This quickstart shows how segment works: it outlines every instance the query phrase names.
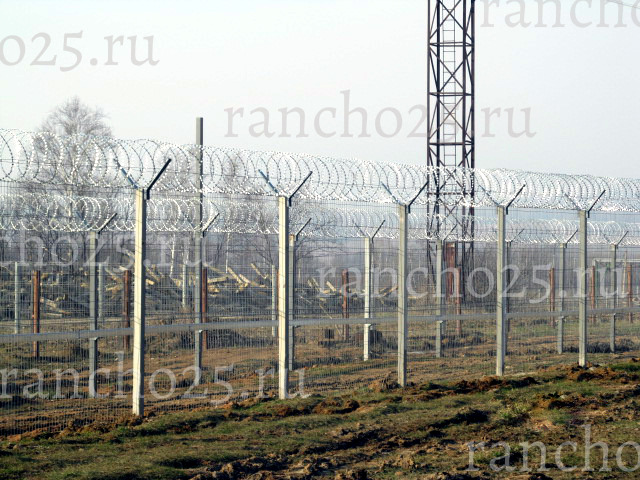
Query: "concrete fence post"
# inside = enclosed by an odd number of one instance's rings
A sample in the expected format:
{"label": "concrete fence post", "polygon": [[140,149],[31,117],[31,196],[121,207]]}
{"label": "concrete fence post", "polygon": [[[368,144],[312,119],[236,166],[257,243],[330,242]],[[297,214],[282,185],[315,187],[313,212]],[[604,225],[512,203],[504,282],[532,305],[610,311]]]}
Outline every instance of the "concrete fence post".
{"label": "concrete fence post", "polygon": [[[612,309],[616,309],[618,305],[618,300],[617,291],[618,287],[617,282],[617,273],[616,269],[617,265],[617,255],[618,245],[616,244],[611,245],[610,271],[611,293],[612,297],[611,302]],[[617,314],[614,312],[611,317],[610,330],[610,349],[611,353],[615,353],[616,347],[616,330]]]}
{"label": "concrete fence post", "polygon": [[133,346],[133,370],[132,411],[134,415],[144,416],[144,408],[145,338],[146,280],[146,261],[147,207],[146,191],[142,189],[135,189],[135,213],[136,217],[135,226],[134,284]]}
{"label": "concrete fence post", "polygon": [[506,329],[507,315],[507,301],[505,297],[506,283],[505,267],[506,265],[506,250],[507,246],[506,237],[506,208],[502,206],[497,206],[497,220],[498,228],[496,278],[497,276],[496,305],[496,375],[500,376],[504,375],[506,351],[507,347],[507,333]]}
{"label": "concrete fence post", "polygon": [[[436,315],[439,317],[446,313],[446,282],[443,277],[444,247],[444,241],[438,238],[436,241],[435,287],[436,301]],[[436,358],[442,358],[442,342],[444,322],[440,320],[435,323],[436,333],[436,339],[435,354]]]}
{"label": "concrete fence post", "polygon": [[[559,263],[560,267],[560,273],[558,277],[559,286],[558,284],[560,304],[560,311],[564,312],[566,304],[566,293],[565,289],[566,269],[566,259],[567,243],[562,243],[560,250],[560,259]],[[557,327],[557,353],[561,355],[564,351],[564,327],[566,319],[565,315],[558,318]]]}
{"label": "concrete fence post", "polygon": [[579,290],[578,294],[579,310],[579,365],[584,368],[587,364],[588,326],[587,322],[588,308],[588,296],[587,292],[588,286],[588,270],[587,261],[588,251],[587,242],[588,214],[587,210],[579,210],[579,230],[578,234],[579,238]]}
{"label": "concrete fence post", "polygon": [[[364,319],[371,319],[371,303],[372,297],[371,293],[372,283],[372,272],[371,270],[372,262],[373,240],[370,236],[363,239],[364,243]],[[371,353],[370,345],[372,326],[370,323],[365,323],[363,331],[363,357],[364,361],[369,361]]]}
{"label": "concrete fence post", "polygon": [[398,288],[397,316],[398,372],[398,383],[401,387],[405,387],[407,383],[407,348],[408,326],[408,300],[407,277],[408,262],[407,258],[408,236],[408,220],[409,206],[405,205],[398,205],[399,232],[398,233],[398,272],[397,276]]}
{"label": "concrete fence post", "polygon": [[288,367],[289,371],[294,371],[295,343],[295,328],[293,325],[293,321],[295,317],[295,275],[296,267],[295,262],[296,240],[295,235],[289,235],[289,248],[288,252],[289,256],[288,269],[288,293],[289,299],[288,303],[289,309],[289,325],[288,336],[289,334],[288,345],[289,350],[288,359]]}
{"label": "concrete fence post", "polygon": [[293,361],[290,349],[290,337],[291,333],[290,329],[291,303],[293,299],[293,288],[292,284],[293,278],[292,259],[295,249],[289,245],[295,246],[295,241],[300,233],[309,223],[312,219],[309,219],[299,232],[290,238],[289,227],[289,211],[292,199],[314,173],[309,173],[289,196],[283,195],[270,181],[267,175],[260,171],[260,173],[268,185],[277,195],[278,209],[278,332],[278,373],[279,399],[288,399],[290,360]]}
{"label": "concrete fence post", "polygon": [[[194,294],[194,305],[195,323],[199,324],[203,323],[202,299],[203,285],[202,270],[204,265],[202,261],[203,239],[203,230],[202,226],[203,214],[203,204],[202,185],[203,165],[202,148],[204,143],[203,138],[203,117],[196,117],[196,145],[199,147],[196,152],[194,177],[195,181],[196,197],[197,208],[195,214],[195,219],[196,228],[194,242],[195,279]],[[195,383],[199,383],[201,376],[202,365],[203,331],[197,329],[194,333],[194,366],[196,370]]]}
{"label": "concrete fence post", "polygon": [[278,259],[279,263],[278,280],[278,366],[279,398],[284,399],[288,398],[289,356],[289,277],[288,275],[289,269],[289,199],[284,196],[278,196],[279,229],[278,236]]}
{"label": "concrete fence post", "polygon": [[497,208],[497,251],[496,278],[497,282],[496,289],[496,376],[503,376],[505,368],[505,359],[508,347],[508,337],[509,319],[508,314],[509,310],[507,286],[508,273],[506,269],[509,267],[509,255],[510,245],[513,239],[508,244],[506,240],[506,217],[511,206],[526,187],[526,185],[522,185],[520,189],[505,206],[496,204]]}
{"label": "concrete fence post", "polygon": [[[90,330],[94,331],[98,331],[98,287],[97,252],[98,236],[97,232],[93,231],[89,233],[89,312]],[[98,336],[89,339],[89,398],[96,398],[96,378],[95,373],[98,367]]]}

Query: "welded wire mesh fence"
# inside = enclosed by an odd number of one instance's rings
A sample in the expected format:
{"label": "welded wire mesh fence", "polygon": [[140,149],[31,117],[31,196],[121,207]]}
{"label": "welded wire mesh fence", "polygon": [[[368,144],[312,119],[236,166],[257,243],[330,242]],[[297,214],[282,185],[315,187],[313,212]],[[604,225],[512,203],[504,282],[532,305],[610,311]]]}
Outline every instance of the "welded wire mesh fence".
{"label": "welded wire mesh fence", "polygon": [[[505,374],[517,374],[577,361],[583,349],[592,362],[613,362],[640,352],[640,235],[636,181],[557,176],[501,171],[454,171],[340,161],[310,157],[94,139],[41,137],[0,131],[2,159],[0,225],[0,353],[2,436],[36,430],[59,430],[93,422],[122,422],[132,409],[138,387],[147,414],[244,401],[266,396],[301,395],[388,385],[403,377],[410,382],[443,381],[497,373],[502,350]],[[437,175],[452,175],[464,185],[477,181],[476,198],[452,192],[436,199],[430,180]],[[586,244],[579,233],[578,211],[587,209],[602,187],[609,190],[587,221]],[[527,187],[504,215],[504,236],[500,232],[500,209],[515,196],[522,181]],[[580,308],[586,298],[586,338],[582,337]],[[172,163],[155,184],[154,179],[169,158]],[[404,283],[399,273],[406,262]]]}

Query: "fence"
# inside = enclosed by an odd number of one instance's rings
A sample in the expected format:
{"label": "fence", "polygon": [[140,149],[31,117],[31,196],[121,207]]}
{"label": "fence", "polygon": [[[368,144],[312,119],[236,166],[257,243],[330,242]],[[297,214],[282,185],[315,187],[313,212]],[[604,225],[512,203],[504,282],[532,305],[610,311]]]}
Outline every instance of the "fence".
{"label": "fence", "polygon": [[[289,396],[360,388],[388,378],[401,383],[448,380],[490,374],[516,374],[565,363],[607,362],[640,352],[638,289],[640,181],[483,170],[468,171],[347,161],[271,153],[232,151],[201,146],[201,122],[197,145],[180,147],[155,142],[57,136],[0,130],[0,230],[0,350],[2,383],[0,435],[100,421],[115,422],[123,415],[170,411],[268,395]],[[457,178],[461,191],[437,191],[442,176]]]}

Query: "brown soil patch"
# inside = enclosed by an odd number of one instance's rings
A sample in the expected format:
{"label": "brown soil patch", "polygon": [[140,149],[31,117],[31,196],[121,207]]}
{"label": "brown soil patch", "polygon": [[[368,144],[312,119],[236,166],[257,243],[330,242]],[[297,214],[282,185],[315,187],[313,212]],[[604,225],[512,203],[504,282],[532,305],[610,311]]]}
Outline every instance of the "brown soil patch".
{"label": "brown soil patch", "polygon": [[485,392],[502,388],[522,388],[539,383],[532,377],[515,378],[509,379],[493,376],[487,376],[476,380],[463,380],[453,385],[453,390],[457,393],[464,393]]}
{"label": "brown soil patch", "polygon": [[373,391],[379,393],[391,391],[399,388],[399,385],[395,379],[391,376],[386,377],[375,381],[370,384],[368,388]]}
{"label": "brown soil patch", "polygon": [[358,402],[352,399],[344,399],[339,397],[337,398],[331,398],[323,400],[314,407],[312,412],[316,414],[330,415],[337,414],[344,414],[356,411],[361,406]]}

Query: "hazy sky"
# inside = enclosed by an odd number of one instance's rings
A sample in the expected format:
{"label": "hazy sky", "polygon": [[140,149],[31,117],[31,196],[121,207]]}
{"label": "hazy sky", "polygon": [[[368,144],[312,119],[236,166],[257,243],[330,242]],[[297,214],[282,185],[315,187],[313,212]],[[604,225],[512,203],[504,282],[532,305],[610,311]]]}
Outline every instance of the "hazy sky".
{"label": "hazy sky", "polygon": [[[0,0],[0,54],[7,64],[19,60],[19,42],[25,45],[24,58],[15,65],[0,64],[0,127],[33,130],[56,104],[75,94],[89,104],[102,107],[109,116],[115,135],[124,138],[154,138],[183,144],[194,141],[194,117],[205,117],[205,143],[252,149],[290,151],[382,161],[426,162],[426,138],[408,136],[419,121],[420,112],[410,108],[427,103],[427,0],[237,0],[231,1],[99,0]],[[536,0],[495,0],[487,12],[486,2],[477,2],[477,167],[500,167],[571,173],[639,177],[640,66],[638,60],[640,26],[640,10],[624,9],[624,27],[616,27],[618,6],[610,4],[603,10],[608,27],[579,27],[571,21],[572,6],[581,22],[601,23],[600,0],[562,0],[562,28],[553,28],[556,7],[548,4],[541,19],[548,27],[507,26],[524,3],[527,21],[540,22]],[[343,137],[344,90],[350,91],[351,108],[362,107],[368,112],[370,138]],[[138,59],[146,58],[146,36],[153,36],[153,56],[158,65],[132,65],[129,39],[113,46],[114,65],[104,65],[107,59],[107,36],[137,36]],[[375,117],[386,107],[400,111],[403,124],[400,134],[387,138],[375,132]],[[305,114],[307,137],[296,138],[299,128],[295,115],[290,116],[290,137],[283,137],[280,108],[301,108]],[[510,137],[507,119],[508,108],[513,108],[515,131],[524,129],[524,109],[530,109],[530,130],[535,136]],[[68,46],[78,49],[83,59],[77,68],[64,72],[59,69],[75,62],[73,54],[64,50],[64,34],[82,32],[82,38],[68,37]],[[273,138],[252,135],[250,126],[263,120],[263,113],[268,112]],[[484,109],[502,108],[502,117],[491,122],[492,138],[486,138]],[[39,61],[55,60],[55,65],[32,65],[46,38],[31,38],[42,31],[52,39]],[[228,136],[227,108],[244,108],[244,118],[236,117],[233,138]],[[314,119],[323,108],[336,108],[336,121],[326,112],[321,114],[320,129],[338,134],[326,138],[314,128]],[[381,127],[393,130],[392,116],[386,113]],[[351,129],[360,134],[359,116],[353,115]]]}

